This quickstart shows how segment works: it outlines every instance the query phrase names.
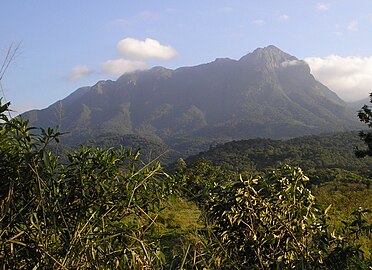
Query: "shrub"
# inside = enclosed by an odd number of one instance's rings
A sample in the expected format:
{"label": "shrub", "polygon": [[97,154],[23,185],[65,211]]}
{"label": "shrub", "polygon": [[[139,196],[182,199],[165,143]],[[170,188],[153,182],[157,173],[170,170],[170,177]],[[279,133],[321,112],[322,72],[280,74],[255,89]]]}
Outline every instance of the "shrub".
{"label": "shrub", "polygon": [[58,140],[61,134],[50,129],[35,129],[28,126],[28,122],[20,118],[9,119],[6,114],[9,109],[9,104],[0,105],[0,173],[1,177],[0,196],[0,264],[5,269],[125,269],[161,268],[165,265],[154,226],[159,208],[160,201],[172,191],[172,179],[163,172],[159,164],[143,164],[138,160],[139,152],[134,153],[129,149],[116,150],[112,149],[84,148],[69,154],[67,164],[61,164],[58,157],[48,150],[48,146]]}
{"label": "shrub", "polygon": [[213,260],[218,267],[226,268],[247,269],[320,269],[355,269],[363,265],[363,254],[359,245],[354,245],[350,239],[355,236],[356,231],[371,230],[368,225],[362,228],[354,225],[363,224],[361,215],[355,215],[360,220],[345,224],[345,233],[341,236],[329,231],[327,223],[326,213],[329,209],[322,211],[318,208],[314,197],[305,186],[308,179],[299,168],[285,166],[264,176],[247,178],[224,186],[217,186],[210,200],[207,215],[214,223],[213,231],[215,235]]}

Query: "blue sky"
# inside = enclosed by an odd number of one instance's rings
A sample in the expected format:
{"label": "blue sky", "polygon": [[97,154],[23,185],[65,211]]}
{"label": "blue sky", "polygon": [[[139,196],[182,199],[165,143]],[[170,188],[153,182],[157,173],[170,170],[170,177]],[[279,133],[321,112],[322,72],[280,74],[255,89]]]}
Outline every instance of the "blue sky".
{"label": "blue sky", "polygon": [[21,44],[16,57],[1,82],[6,98],[18,112],[34,108],[43,108],[64,97],[80,87],[95,84],[98,80],[115,79],[122,73],[137,69],[144,69],[159,65],[174,69],[183,66],[189,66],[210,62],[219,57],[227,57],[237,59],[259,47],[264,47],[272,44],[289,53],[308,62],[314,75],[344,99],[350,101],[365,98],[372,89],[372,2],[368,0],[341,0],[327,1],[299,0],[221,1],[217,0],[181,1],[116,1],[112,0],[100,1],[75,0],[57,1],[43,0],[25,1],[3,0],[1,5],[0,28],[0,61],[4,59],[7,49],[13,42]]}

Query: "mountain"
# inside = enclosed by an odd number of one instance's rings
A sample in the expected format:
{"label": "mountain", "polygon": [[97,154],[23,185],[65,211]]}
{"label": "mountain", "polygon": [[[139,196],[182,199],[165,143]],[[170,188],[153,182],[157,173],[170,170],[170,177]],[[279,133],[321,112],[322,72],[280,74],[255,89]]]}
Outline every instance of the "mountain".
{"label": "mountain", "polygon": [[349,102],[347,103],[352,110],[356,112],[360,110],[364,105],[368,105],[369,107],[371,104],[371,100],[369,96],[368,98],[364,98],[364,99],[352,102]]}
{"label": "mountain", "polygon": [[355,115],[337,95],[310,75],[310,67],[303,61],[282,51],[273,45],[263,48],[259,48],[237,60],[221,58],[209,63],[191,67],[183,67],[173,70],[162,67],[155,67],[146,71],[139,71],[123,75],[115,81],[101,81],[91,87],[80,88],[69,96],[45,109],[26,112],[24,116],[34,125],[43,127],[59,125],[63,131],[70,131],[69,141],[82,142],[100,136],[110,134],[114,136],[133,134],[157,142],[166,144],[181,151],[196,152],[214,142],[261,137],[280,138],[289,138],[309,134],[315,134],[327,131],[338,131],[355,128],[358,124]]}

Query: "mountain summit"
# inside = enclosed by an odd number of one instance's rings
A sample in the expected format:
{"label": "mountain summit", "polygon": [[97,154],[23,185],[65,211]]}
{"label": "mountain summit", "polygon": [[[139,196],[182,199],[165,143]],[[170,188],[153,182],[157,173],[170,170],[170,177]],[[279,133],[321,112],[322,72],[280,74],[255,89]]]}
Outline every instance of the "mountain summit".
{"label": "mountain summit", "polygon": [[309,134],[349,129],[356,126],[357,122],[353,114],[336,94],[311,76],[309,66],[303,61],[282,51],[274,46],[263,47],[236,60],[221,57],[213,62],[192,67],[184,67],[174,70],[158,67],[145,71],[139,71],[123,75],[115,81],[100,81],[96,85],[79,89],[68,97],[42,110],[34,110],[23,114],[36,126],[54,126],[59,123],[63,131],[70,131],[73,138],[82,140],[104,134],[114,134],[118,135],[133,134],[166,143],[175,147],[196,140],[207,142],[260,137],[286,138]]}
{"label": "mountain summit", "polygon": [[297,61],[298,59],[297,58],[286,53],[282,51],[278,48],[272,45],[269,46],[264,48],[259,48],[255,50],[255,51],[244,56],[238,61],[243,62],[245,62],[256,65],[265,65],[269,66],[273,68],[278,67],[283,63],[293,61]]}

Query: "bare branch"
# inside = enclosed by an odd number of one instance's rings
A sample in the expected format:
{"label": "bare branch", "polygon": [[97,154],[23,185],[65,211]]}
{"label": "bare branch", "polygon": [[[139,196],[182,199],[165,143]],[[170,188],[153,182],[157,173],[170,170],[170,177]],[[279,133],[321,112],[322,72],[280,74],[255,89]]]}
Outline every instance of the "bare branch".
{"label": "bare branch", "polygon": [[14,42],[9,46],[4,59],[1,65],[0,70],[0,81],[1,81],[10,64],[14,61],[18,55],[21,44],[20,42],[16,43]]}
{"label": "bare branch", "polygon": [[[14,62],[18,55],[19,55],[19,51],[21,44],[19,41],[18,43],[12,42],[8,48],[4,59],[1,65],[0,70],[0,92],[5,102],[7,102],[6,95],[5,97],[5,92],[2,85],[2,80],[4,75],[12,62]],[[10,111],[9,110],[8,112],[10,119],[11,117]]]}

